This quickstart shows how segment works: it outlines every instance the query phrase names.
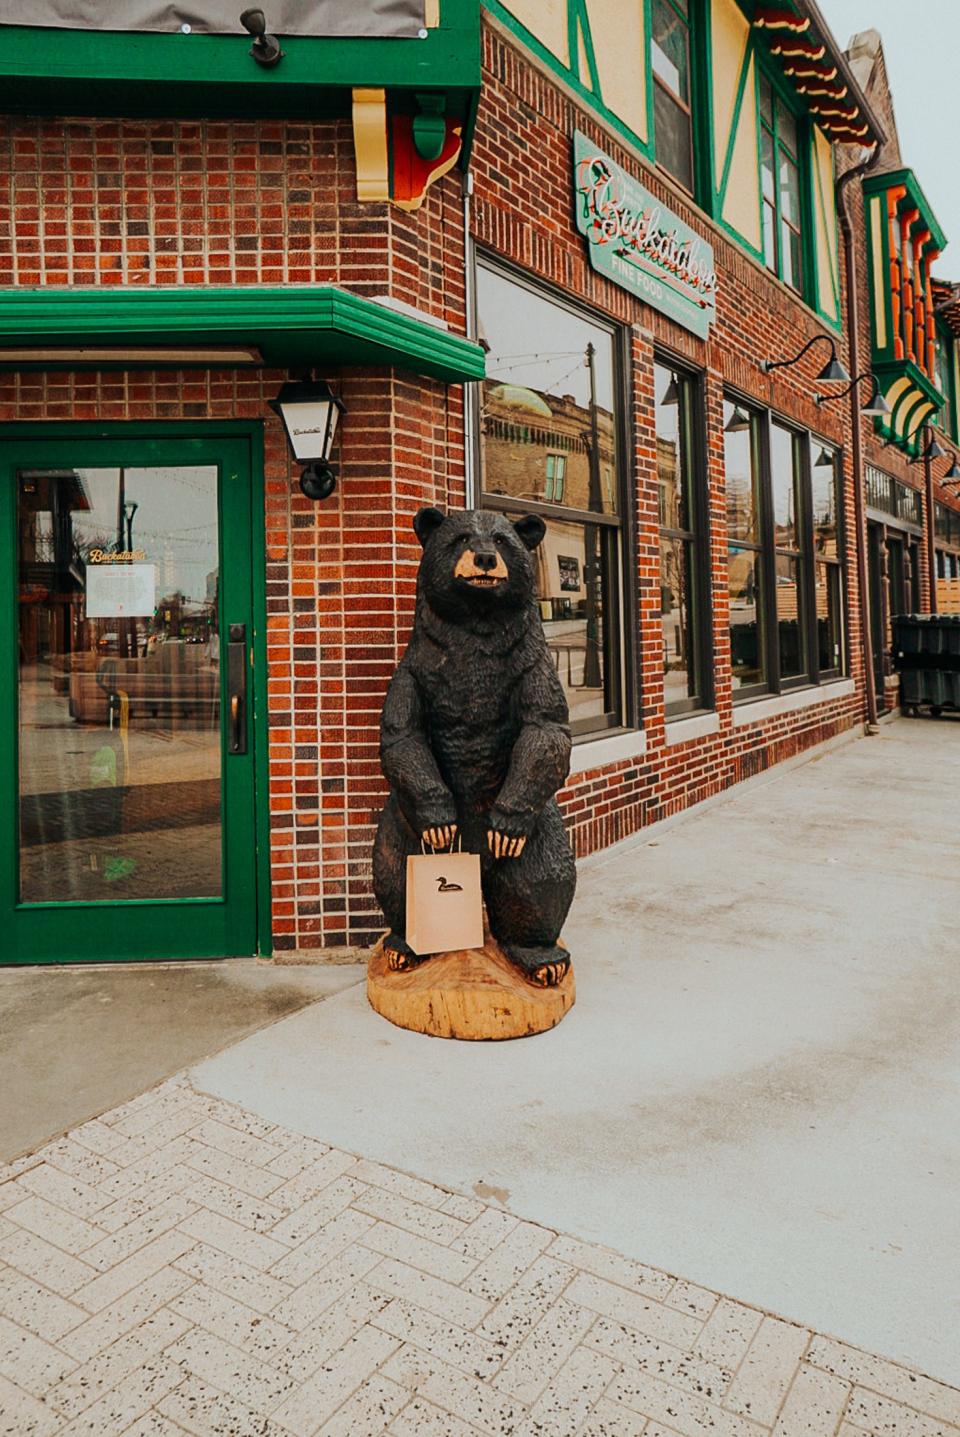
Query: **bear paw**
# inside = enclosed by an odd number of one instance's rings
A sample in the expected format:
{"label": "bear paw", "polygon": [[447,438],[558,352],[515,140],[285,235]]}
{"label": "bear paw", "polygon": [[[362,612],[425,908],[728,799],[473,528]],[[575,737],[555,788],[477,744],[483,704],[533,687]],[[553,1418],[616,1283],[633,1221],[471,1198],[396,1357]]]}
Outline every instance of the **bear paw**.
{"label": "bear paw", "polygon": [[395,972],[401,972],[408,971],[417,966],[429,955],[417,955],[404,940],[391,932],[383,942],[383,947],[388,969]]}
{"label": "bear paw", "polygon": [[570,968],[570,955],[567,950],[556,945],[540,948],[523,947],[516,945],[502,944],[503,950],[509,959],[521,969],[528,981],[542,987],[558,986],[562,982]]}

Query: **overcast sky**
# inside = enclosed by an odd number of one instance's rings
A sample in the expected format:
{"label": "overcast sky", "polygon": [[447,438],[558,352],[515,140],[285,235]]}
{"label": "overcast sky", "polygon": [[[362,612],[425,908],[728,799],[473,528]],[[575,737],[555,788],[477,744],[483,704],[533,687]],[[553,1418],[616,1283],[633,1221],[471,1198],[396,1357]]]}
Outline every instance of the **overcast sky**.
{"label": "overcast sky", "polygon": [[881,34],[893,96],[903,164],[913,169],[951,245],[935,266],[935,272],[945,278],[960,280],[960,186],[954,148],[956,133],[952,114],[957,85],[957,60],[960,53],[960,0],[819,0],[820,9],[841,47],[845,49],[854,33],[875,27]]}

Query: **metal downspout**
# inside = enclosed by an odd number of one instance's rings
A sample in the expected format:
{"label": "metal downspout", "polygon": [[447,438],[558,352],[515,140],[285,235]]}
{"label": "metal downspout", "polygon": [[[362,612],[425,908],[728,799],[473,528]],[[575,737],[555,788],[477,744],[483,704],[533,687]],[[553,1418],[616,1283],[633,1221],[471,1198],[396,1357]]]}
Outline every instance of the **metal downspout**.
{"label": "metal downspout", "polygon": [[[854,385],[850,396],[854,495],[857,536],[856,555],[868,729],[876,731],[878,716],[868,586],[868,571],[866,551],[867,530],[863,467],[862,432],[858,385]],[[852,226],[846,207],[846,186],[869,171],[879,159],[881,146],[878,142],[869,158],[841,176],[835,186],[836,203],[844,244],[844,265],[849,337],[850,372],[856,377],[861,373],[860,358],[859,314],[856,279],[856,266]]]}
{"label": "metal downspout", "polygon": [[[476,310],[475,275],[471,229],[471,197],[473,190],[473,175],[468,169],[462,176],[463,233],[465,277],[465,303],[466,337],[471,340],[476,338]],[[476,440],[474,420],[478,409],[476,400],[477,390],[475,383],[471,382],[463,385],[463,416],[465,509],[476,508],[478,497]]]}
{"label": "metal downspout", "polygon": [[935,504],[933,461],[926,451],[933,436],[928,425],[925,430],[927,441],[924,446],[925,503],[926,517],[926,540],[929,583],[929,612],[936,615],[938,607],[936,561]]}

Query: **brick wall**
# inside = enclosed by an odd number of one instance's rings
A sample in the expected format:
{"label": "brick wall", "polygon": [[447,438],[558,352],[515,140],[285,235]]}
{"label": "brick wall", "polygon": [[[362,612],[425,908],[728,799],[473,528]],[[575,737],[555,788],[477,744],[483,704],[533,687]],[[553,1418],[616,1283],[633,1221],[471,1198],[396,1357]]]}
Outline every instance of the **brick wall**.
{"label": "brick wall", "polygon": [[[463,410],[461,389],[397,371],[370,369],[329,374],[348,406],[338,458],[342,477],[334,498],[316,506],[301,495],[280,425],[266,406],[287,376],[285,372],[234,370],[0,375],[0,421],[254,419],[264,421],[270,809],[275,947],[280,950],[369,941],[379,924],[370,888],[370,848],[383,790],[378,761],[378,722],[383,693],[405,642],[412,611],[419,547],[409,522],[420,503],[463,504]],[[389,294],[464,329],[462,213],[456,176],[434,187],[419,215],[358,203],[349,123],[185,123],[83,119],[8,119],[0,136],[0,286],[338,283],[367,296]]]}
{"label": "brick wall", "polygon": [[[588,853],[849,728],[862,717],[862,678],[854,550],[847,545],[848,644],[857,694],[742,728],[734,728],[729,660],[722,419],[724,381],[845,448],[845,524],[853,524],[847,407],[816,408],[811,399],[821,350],[795,369],[764,377],[756,361],[792,353],[822,327],[792,293],[754,264],[669,185],[651,174],[489,26],[484,35],[485,86],[476,138],[474,224],[477,241],[631,328],[633,392],[633,510],[637,603],[624,617],[636,632],[638,708],[648,738],[646,753],[576,775],[561,797],[578,853]],[[0,420],[255,418],[265,423],[271,842],[275,944],[279,950],[368,942],[381,925],[370,890],[370,845],[384,789],[377,758],[377,725],[384,690],[403,647],[412,613],[418,548],[409,522],[420,503],[463,503],[463,409],[461,389],[386,369],[335,374],[348,407],[340,456],[341,481],[334,499],[316,507],[301,496],[279,426],[266,406],[285,376],[279,372],[215,371],[0,376]],[[237,124],[25,119],[9,122],[0,145],[0,285],[341,282],[360,294],[391,294],[464,329],[464,281],[459,182],[453,175],[434,187],[419,214],[356,204],[351,133],[346,122]],[[656,342],[705,371],[712,587],[719,734],[667,747],[661,695],[661,645],[652,358]],[[720,281],[717,324],[703,344],[592,272],[572,223],[570,139],[574,126],[585,130],[713,242]]]}
{"label": "brick wall", "polygon": [[[505,258],[631,330],[632,517],[635,528],[636,607],[624,617],[635,628],[638,659],[636,703],[647,737],[646,753],[573,776],[561,800],[578,854],[589,853],[848,729],[863,718],[863,694],[857,580],[852,541],[846,550],[847,636],[856,694],[744,727],[734,727],[730,659],[722,404],[724,383],[844,448],[844,524],[852,537],[854,520],[848,408],[844,403],[818,408],[812,379],[824,362],[826,346],[817,348],[801,365],[766,376],[757,368],[759,359],[788,357],[824,327],[794,293],[751,260],[663,177],[643,165],[490,22],[483,36],[484,86],[472,163],[475,177],[474,236],[482,250]],[[655,344],[705,372],[709,516],[718,734],[668,746],[663,708],[655,433],[653,427],[653,357]],[[717,320],[706,344],[594,272],[573,223],[571,135],[580,128],[712,244],[718,276]]]}

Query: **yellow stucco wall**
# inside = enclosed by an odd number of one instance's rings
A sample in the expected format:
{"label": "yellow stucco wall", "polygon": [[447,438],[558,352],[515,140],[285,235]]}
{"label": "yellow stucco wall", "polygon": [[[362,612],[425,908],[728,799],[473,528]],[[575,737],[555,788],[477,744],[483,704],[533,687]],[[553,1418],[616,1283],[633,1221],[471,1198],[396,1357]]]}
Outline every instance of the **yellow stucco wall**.
{"label": "yellow stucco wall", "polygon": [[517,20],[522,24],[566,67],[570,67],[567,19],[567,0],[505,0],[506,7]]}
{"label": "yellow stucco wall", "polygon": [[749,23],[734,0],[713,0],[711,14],[714,141],[714,166],[715,182],[719,183],[727,153],[733,120],[739,79],[750,31]]}
{"label": "yellow stucco wall", "polygon": [[[588,9],[591,33],[604,104],[642,140],[648,140],[644,16],[644,0],[589,0]],[[581,80],[587,83],[587,78],[581,69]]]}
{"label": "yellow stucco wall", "polygon": [[735,132],[722,213],[723,220],[758,251],[762,245],[762,225],[760,191],[758,171],[758,122],[756,102],[755,63],[752,55],[748,63],[743,102]]}
{"label": "yellow stucco wall", "polygon": [[[756,250],[761,247],[761,215],[757,152],[757,125],[756,91],[753,56],[746,60],[750,26],[734,0],[712,0],[711,21],[714,142],[713,169],[715,187],[719,188],[729,156],[728,179],[722,203],[721,218]],[[747,70],[740,113],[735,122],[736,104],[745,62]]]}
{"label": "yellow stucco wall", "polygon": [[885,350],[888,342],[885,299],[886,295],[886,277],[883,260],[883,222],[884,218],[880,196],[872,196],[867,203],[868,225],[868,239],[871,257],[873,285],[872,301],[875,338],[877,349]]}

